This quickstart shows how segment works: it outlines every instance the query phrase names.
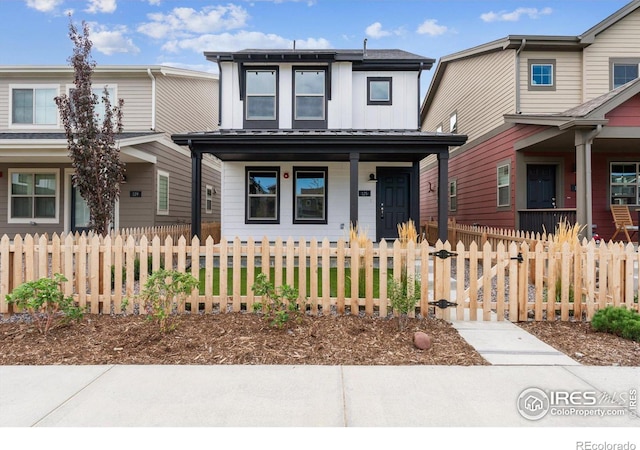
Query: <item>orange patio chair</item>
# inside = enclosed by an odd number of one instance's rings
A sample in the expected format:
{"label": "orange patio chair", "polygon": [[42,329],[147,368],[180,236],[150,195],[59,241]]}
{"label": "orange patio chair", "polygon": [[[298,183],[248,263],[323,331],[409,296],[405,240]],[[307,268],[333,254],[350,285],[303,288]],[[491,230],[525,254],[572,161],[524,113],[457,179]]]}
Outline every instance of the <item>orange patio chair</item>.
{"label": "orange patio chair", "polygon": [[631,239],[629,232],[633,233],[637,233],[639,228],[633,224],[633,221],[629,209],[627,205],[619,205],[615,204],[611,206],[611,211],[616,229],[616,230],[611,239],[614,240],[617,235],[622,232],[626,237],[629,243]]}

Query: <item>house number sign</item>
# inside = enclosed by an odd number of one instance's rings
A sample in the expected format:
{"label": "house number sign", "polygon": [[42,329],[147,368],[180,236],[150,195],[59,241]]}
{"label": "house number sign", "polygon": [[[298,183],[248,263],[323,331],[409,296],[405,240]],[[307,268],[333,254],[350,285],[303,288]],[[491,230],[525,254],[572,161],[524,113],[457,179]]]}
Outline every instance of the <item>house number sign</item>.
{"label": "house number sign", "polygon": [[142,196],[142,191],[130,191],[130,197],[135,198],[143,197]]}

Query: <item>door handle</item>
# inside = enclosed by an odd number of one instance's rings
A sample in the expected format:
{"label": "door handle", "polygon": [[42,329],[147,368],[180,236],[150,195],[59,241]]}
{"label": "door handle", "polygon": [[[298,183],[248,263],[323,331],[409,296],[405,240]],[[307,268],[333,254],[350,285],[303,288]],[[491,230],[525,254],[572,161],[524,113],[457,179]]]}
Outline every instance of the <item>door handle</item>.
{"label": "door handle", "polygon": [[380,218],[383,219],[384,217],[384,205],[382,202],[380,205]]}

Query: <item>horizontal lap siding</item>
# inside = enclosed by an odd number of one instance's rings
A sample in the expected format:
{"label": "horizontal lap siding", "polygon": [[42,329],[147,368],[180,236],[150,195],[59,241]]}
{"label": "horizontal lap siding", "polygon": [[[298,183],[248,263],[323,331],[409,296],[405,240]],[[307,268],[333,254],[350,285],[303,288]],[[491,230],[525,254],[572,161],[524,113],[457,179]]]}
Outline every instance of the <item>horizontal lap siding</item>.
{"label": "horizontal lap siding", "polygon": [[[449,216],[461,223],[470,224],[477,223],[492,227],[513,228],[515,224],[515,197],[516,181],[515,152],[512,146],[515,142],[541,130],[541,127],[530,127],[519,125],[511,128],[469,150],[458,153],[452,151],[449,162],[449,180],[457,180],[457,211],[450,211]],[[437,167],[431,167],[421,173],[421,221],[437,218]],[[510,160],[511,194],[511,207],[507,210],[497,207],[497,166]],[[428,193],[429,180],[435,192]],[[448,186],[443,188],[448,192]]]}
{"label": "horizontal lap siding", "polygon": [[[146,74],[135,76],[129,75],[125,77],[113,74],[107,75],[95,74],[92,78],[92,84],[95,86],[105,85],[116,88],[116,98],[124,100],[123,111],[123,132],[144,131],[148,131],[151,127],[151,105],[152,101],[151,82]],[[111,99],[114,104],[116,103]]]}
{"label": "horizontal lap siding", "polygon": [[640,95],[637,95],[612,111],[605,115],[605,118],[609,120],[608,126],[631,127],[635,127],[640,126]]}
{"label": "horizontal lap siding", "polygon": [[157,92],[157,119],[156,128],[160,131],[171,133],[182,133],[194,131],[210,131],[218,128],[218,80],[211,78],[203,78],[166,76],[157,74],[156,78],[157,82],[156,88]]}
{"label": "horizontal lap siding", "polygon": [[585,95],[583,100],[587,101],[605,93],[611,89],[610,68],[610,58],[640,58],[640,10],[636,10],[595,37],[595,42],[584,50]]}

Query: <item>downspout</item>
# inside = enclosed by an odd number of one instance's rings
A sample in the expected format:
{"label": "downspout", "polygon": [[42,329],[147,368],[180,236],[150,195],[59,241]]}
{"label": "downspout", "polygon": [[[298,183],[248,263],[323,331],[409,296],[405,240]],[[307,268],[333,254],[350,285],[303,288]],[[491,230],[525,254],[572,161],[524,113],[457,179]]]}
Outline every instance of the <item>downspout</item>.
{"label": "downspout", "polygon": [[417,80],[417,90],[418,94],[417,99],[417,124],[418,126],[417,131],[420,131],[422,129],[421,118],[421,75],[423,70],[424,64],[423,62],[420,62],[419,70]]}
{"label": "downspout", "polygon": [[516,96],[515,103],[516,101],[515,110],[516,114],[521,114],[520,105],[521,102],[520,97],[521,97],[520,92],[521,85],[520,80],[520,54],[524,48],[526,44],[526,40],[527,39],[523,38],[520,46],[516,52]]}
{"label": "downspout", "polygon": [[[216,58],[216,62],[218,67],[218,107],[218,127],[222,126],[221,125],[222,100],[222,84],[221,67],[219,54]],[[294,40],[294,44],[295,46],[295,42]]]}
{"label": "downspout", "polygon": [[156,126],[156,79],[152,73],[151,68],[147,68],[147,72],[152,81],[152,89],[151,112],[151,130],[155,132]]}
{"label": "downspout", "polygon": [[[587,223],[591,226],[593,221],[592,214],[592,154],[591,147],[594,140],[600,133],[603,127],[599,124],[596,128],[590,132],[587,136],[585,148],[585,186],[586,194],[588,195],[586,203],[586,209]],[[592,229],[586,230],[588,239],[591,239],[592,235]]]}

